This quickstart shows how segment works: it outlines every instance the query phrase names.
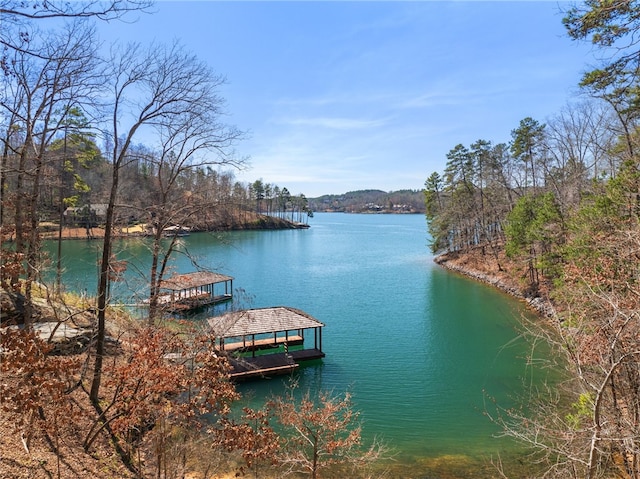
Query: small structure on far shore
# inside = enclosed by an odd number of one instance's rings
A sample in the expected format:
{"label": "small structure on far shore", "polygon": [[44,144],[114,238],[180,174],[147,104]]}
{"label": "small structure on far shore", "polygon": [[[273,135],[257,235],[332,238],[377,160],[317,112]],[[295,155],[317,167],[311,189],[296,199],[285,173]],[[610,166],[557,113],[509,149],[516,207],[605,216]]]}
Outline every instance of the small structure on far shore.
{"label": "small structure on far shore", "polygon": [[232,300],[233,282],[233,277],[211,272],[194,272],[185,274],[175,275],[165,280],[161,281],[160,286],[161,293],[159,297],[159,304],[168,311],[180,312],[188,311],[196,308]]}
{"label": "small structure on far shore", "polygon": [[252,309],[232,312],[207,320],[212,332],[216,338],[216,346],[218,351],[227,355],[232,366],[231,377],[236,380],[263,377],[291,372],[300,366],[300,362],[322,358],[326,355],[322,350],[322,329],[325,325],[303,311],[289,307],[271,307],[273,308]]}
{"label": "small structure on far shore", "polygon": [[184,226],[177,225],[164,228],[162,232],[164,237],[180,237],[189,236],[191,233],[191,228]]}

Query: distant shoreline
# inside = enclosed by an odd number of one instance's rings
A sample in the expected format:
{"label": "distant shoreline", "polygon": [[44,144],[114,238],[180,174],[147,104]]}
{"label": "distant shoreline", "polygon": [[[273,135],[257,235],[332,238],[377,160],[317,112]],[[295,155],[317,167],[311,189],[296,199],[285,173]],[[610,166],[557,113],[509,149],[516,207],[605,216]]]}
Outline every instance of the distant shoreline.
{"label": "distant shoreline", "polygon": [[[240,231],[245,230],[273,230],[296,229],[306,229],[310,227],[308,224],[293,222],[280,218],[262,216],[252,221],[240,222],[228,224],[219,224],[213,225],[209,228],[195,228],[191,230],[192,233],[205,232]],[[96,227],[88,229],[85,227],[73,227],[63,226],[61,234],[62,239],[83,239],[88,240],[103,239],[105,234],[105,229],[102,227]],[[150,236],[145,224],[141,225],[119,227],[114,233],[114,238],[125,238],[148,237]],[[40,233],[40,238],[48,240],[54,240],[58,239],[60,232],[57,225],[49,225],[48,229]]]}
{"label": "distant shoreline", "polygon": [[426,213],[417,211],[392,211],[388,210],[374,211],[376,210],[368,211],[351,211],[329,210],[320,210],[318,211],[314,211],[314,214],[319,213],[332,213],[355,214],[377,214],[400,215],[423,215]]}
{"label": "distant shoreline", "polygon": [[[65,228],[62,232],[62,240],[94,240],[103,239],[105,233],[104,228],[92,228],[89,235],[85,228]],[[260,230],[293,229],[306,229],[309,227],[293,227],[291,228],[259,228],[221,229],[193,231],[192,233],[208,233],[227,231]],[[125,238],[147,238],[152,237],[148,234],[137,232],[117,232],[112,237],[120,239]],[[57,240],[59,236],[58,232],[45,232],[39,236],[45,240]]]}

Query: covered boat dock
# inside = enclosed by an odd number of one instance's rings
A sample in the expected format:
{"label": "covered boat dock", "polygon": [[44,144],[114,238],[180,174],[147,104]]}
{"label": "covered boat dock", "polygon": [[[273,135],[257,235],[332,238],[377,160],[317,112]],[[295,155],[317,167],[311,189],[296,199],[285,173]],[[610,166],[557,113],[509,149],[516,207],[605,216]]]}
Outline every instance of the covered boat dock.
{"label": "covered boat dock", "polygon": [[186,311],[200,307],[232,300],[233,282],[233,277],[211,272],[194,272],[185,274],[175,275],[160,282],[160,290],[159,303],[169,311]]}
{"label": "covered boat dock", "polygon": [[215,336],[217,350],[227,355],[232,366],[231,377],[238,380],[288,373],[298,368],[301,361],[324,358],[325,354],[322,351],[322,329],[325,325],[303,311],[289,307],[271,307],[273,308],[252,309],[232,312],[207,320],[212,332]]}

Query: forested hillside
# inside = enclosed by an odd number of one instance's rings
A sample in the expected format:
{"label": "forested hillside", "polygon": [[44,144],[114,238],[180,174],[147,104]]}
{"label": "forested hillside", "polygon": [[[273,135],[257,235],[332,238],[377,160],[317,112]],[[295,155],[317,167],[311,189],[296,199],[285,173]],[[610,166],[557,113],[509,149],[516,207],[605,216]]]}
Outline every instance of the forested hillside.
{"label": "forested hillside", "polygon": [[309,208],[318,212],[376,213],[423,213],[425,209],[423,194],[422,190],[402,190],[387,192],[380,190],[357,190],[338,195],[334,194],[309,199]]}
{"label": "forested hillside", "polygon": [[508,144],[479,140],[468,146],[456,145],[448,152],[445,171],[431,174],[425,182],[425,197],[433,250],[443,254],[438,260],[503,277],[530,298],[541,298],[553,305],[552,330],[534,328],[536,338],[547,337],[553,344],[566,379],[542,392],[532,392],[539,403],[535,419],[526,419],[516,411],[499,411],[494,418],[503,425],[505,432],[531,446],[546,466],[548,477],[640,477],[640,298],[640,182],[638,61],[640,54],[633,38],[640,29],[638,6],[627,2],[590,2],[583,8],[571,8],[563,21],[571,38],[591,41],[606,52],[610,61],[584,75],[580,83],[585,96],[544,122],[527,117],[514,127]]}

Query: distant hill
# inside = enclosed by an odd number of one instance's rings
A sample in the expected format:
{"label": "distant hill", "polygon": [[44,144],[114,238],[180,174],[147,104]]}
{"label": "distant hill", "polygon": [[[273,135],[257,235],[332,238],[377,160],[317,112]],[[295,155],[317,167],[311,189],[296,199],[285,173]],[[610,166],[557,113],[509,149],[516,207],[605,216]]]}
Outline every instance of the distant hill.
{"label": "distant hill", "polygon": [[315,198],[308,199],[310,209],[315,212],[336,212],[359,213],[425,213],[424,195],[422,190],[401,190],[390,192],[379,190],[357,190],[338,195],[325,195]]}

